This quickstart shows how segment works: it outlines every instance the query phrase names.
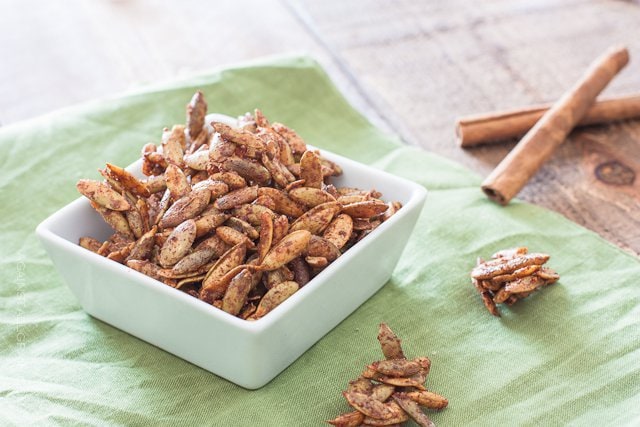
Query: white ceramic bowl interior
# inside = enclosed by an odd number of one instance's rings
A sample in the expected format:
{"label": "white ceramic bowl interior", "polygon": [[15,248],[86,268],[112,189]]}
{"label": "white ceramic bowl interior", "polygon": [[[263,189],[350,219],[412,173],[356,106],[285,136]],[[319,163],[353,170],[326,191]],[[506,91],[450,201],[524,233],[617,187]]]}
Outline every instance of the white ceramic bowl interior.
{"label": "white ceramic bowl interior", "polygon": [[[57,269],[87,313],[101,320],[245,388],[256,389],[266,384],[370,297],[388,281],[418,218],[426,197],[426,190],[420,185],[323,150],[322,155],[340,165],[345,173],[332,181],[337,185],[379,190],[387,201],[399,200],[404,205],[396,214],[351,248],[291,297],[263,318],[253,322],[237,318],[191,296],[133,270],[80,247],[77,243],[80,236],[90,236],[102,240],[107,239],[113,232],[84,198],[79,198],[53,214],[39,225],[36,231]],[[130,170],[139,173],[141,161],[130,166]]]}

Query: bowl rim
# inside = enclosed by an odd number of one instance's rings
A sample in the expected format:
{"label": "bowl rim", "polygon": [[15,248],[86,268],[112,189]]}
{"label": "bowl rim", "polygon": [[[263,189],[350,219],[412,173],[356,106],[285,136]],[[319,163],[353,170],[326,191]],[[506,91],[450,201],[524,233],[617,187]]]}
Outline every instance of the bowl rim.
{"label": "bowl rim", "polygon": [[[428,193],[427,189],[421,185],[407,179],[345,157],[323,149],[318,149],[323,156],[342,165],[348,165],[347,169],[354,168],[378,175],[383,179],[395,182],[410,190],[408,199],[396,213],[377,227],[364,239],[358,242],[296,292],[262,318],[252,321],[239,318],[214,307],[212,305],[152,278],[125,265],[115,262],[82,247],[53,232],[51,228],[54,223],[65,220],[72,212],[89,203],[85,197],[79,197],[51,214],[36,227],[36,233],[40,239],[45,240],[63,249],[68,253],[104,267],[122,273],[133,274],[132,279],[149,290],[177,298],[193,309],[252,335],[257,335],[283,321],[297,302],[307,297],[337,270],[345,267],[356,253],[370,244],[379,235],[384,233],[395,224],[403,220],[413,209],[420,208]],[[141,159],[127,166],[128,170],[140,170]],[[312,150],[318,148],[308,145]]]}

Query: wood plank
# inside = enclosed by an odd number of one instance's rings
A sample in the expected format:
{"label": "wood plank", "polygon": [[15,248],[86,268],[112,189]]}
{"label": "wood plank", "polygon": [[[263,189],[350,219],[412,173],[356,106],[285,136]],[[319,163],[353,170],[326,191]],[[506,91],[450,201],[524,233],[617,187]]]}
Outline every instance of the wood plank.
{"label": "wood plank", "polygon": [[368,103],[326,48],[318,43],[289,11],[288,6],[277,0],[209,3],[199,0],[157,2],[150,0],[126,1],[98,1],[70,0],[63,2],[44,2],[36,0],[25,0],[18,3],[0,0],[11,13],[0,13],[0,94],[0,123],[5,125],[65,106],[114,94],[147,84],[167,81],[204,73],[216,67],[275,54],[307,52],[315,56],[329,72],[340,89],[354,105],[379,124],[385,125]]}
{"label": "wood plank", "polygon": [[[298,4],[311,18],[308,22],[357,76],[380,114],[389,116],[392,127],[400,131],[405,140],[462,163],[483,176],[487,175],[506,154],[513,144],[462,150],[454,144],[454,123],[457,116],[554,100],[576,81],[591,61],[613,43],[624,43],[630,48],[632,64],[617,77],[603,94],[620,94],[640,88],[639,60],[640,56],[640,6],[631,2],[599,1],[538,2],[499,0],[475,2],[471,8],[465,1],[435,2],[396,1],[391,8],[384,0],[350,2],[338,8],[333,3],[307,1]],[[574,133],[520,194],[520,198],[552,209],[597,232],[607,239],[637,254],[640,250],[640,177],[628,182],[629,176],[640,174],[640,120],[615,125],[588,128]],[[627,181],[621,184],[606,183],[596,177],[596,169],[611,162],[624,166],[617,168]]]}

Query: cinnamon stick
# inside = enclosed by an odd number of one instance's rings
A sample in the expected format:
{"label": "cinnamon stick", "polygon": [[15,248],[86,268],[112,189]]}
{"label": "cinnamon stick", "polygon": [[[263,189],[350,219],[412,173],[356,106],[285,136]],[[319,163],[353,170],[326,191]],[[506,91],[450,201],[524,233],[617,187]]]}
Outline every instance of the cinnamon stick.
{"label": "cinnamon stick", "polygon": [[484,181],[481,188],[490,199],[505,206],[512,199],[565,139],[574,126],[583,118],[587,111],[593,104],[598,95],[621,69],[628,63],[629,57],[628,49],[622,47],[613,47],[594,61],[581,79],[552,106]]}
{"label": "cinnamon stick", "polygon": [[[466,148],[488,143],[495,142],[522,136],[551,108],[552,103],[509,110],[473,115],[458,119],[456,123],[456,130],[457,142],[461,147]],[[640,118],[640,93],[614,97],[598,101],[590,108],[582,119],[576,125],[582,126],[606,123],[636,118]]]}

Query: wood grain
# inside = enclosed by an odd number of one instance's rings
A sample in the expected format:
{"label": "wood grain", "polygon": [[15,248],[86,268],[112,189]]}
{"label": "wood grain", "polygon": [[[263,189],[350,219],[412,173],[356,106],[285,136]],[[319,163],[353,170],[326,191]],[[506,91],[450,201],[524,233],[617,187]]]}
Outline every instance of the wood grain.
{"label": "wood grain", "polygon": [[332,56],[289,11],[288,5],[276,0],[253,0],[208,2],[200,0],[166,1],[138,0],[98,0],[88,2],[84,0],[46,1],[39,0],[0,0],[0,6],[11,13],[0,13],[0,124],[7,124],[76,103],[112,95],[148,84],[183,78],[206,72],[217,67],[265,56],[306,52],[314,55],[331,74],[340,90],[361,110],[380,125],[386,127],[384,120],[378,116],[352,82],[352,77],[345,74]]}
{"label": "wood grain", "polygon": [[[640,90],[640,6],[637,1],[577,0],[536,2],[528,0],[490,0],[472,3],[461,0],[434,2],[363,0],[342,1],[282,0],[202,1],[101,0],[87,1],[0,0],[0,58],[0,123],[8,124],[79,102],[111,95],[134,87],[206,72],[214,67],[273,54],[308,52],[317,57],[352,103],[379,126],[397,133],[406,141],[462,163],[484,177],[505,156],[512,144],[463,150],[455,145],[454,123],[457,116],[556,100],[582,73],[588,64],[609,45],[621,43],[628,45],[632,61],[603,94],[608,96]],[[638,254],[640,248],[640,121],[592,127],[575,131],[519,195],[522,199],[550,208],[595,231],[616,244]]]}

